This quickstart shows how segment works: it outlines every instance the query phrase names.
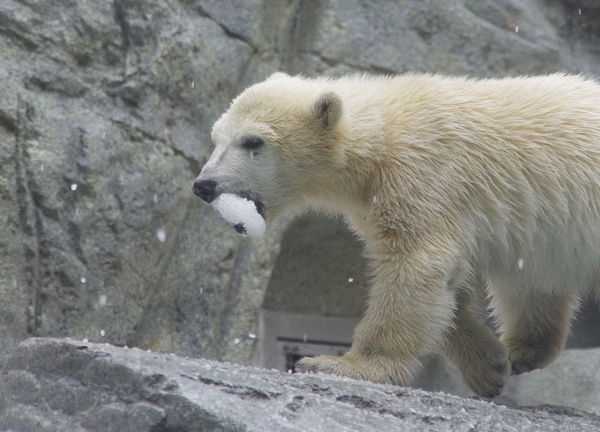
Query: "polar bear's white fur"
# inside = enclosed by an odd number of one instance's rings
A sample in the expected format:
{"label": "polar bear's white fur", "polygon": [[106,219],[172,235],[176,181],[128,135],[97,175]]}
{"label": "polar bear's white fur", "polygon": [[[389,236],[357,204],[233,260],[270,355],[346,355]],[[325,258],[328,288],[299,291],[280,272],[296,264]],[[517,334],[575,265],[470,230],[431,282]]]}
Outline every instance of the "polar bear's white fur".
{"label": "polar bear's white fur", "polygon": [[[195,192],[209,202],[221,193],[234,193],[254,201],[268,222],[283,212],[316,209],[343,216],[363,241],[373,274],[367,313],[356,330],[352,349],[342,357],[322,356],[300,360],[298,368],[304,371],[323,371],[377,382],[408,383],[419,366],[418,356],[436,349],[446,355],[461,371],[466,383],[478,394],[489,397],[499,394],[510,372],[517,374],[546,366],[560,353],[569,329],[569,323],[580,296],[599,292],[600,254],[600,86],[592,79],[561,74],[539,77],[479,80],[412,74],[395,77],[357,77],[309,79],[278,74],[244,91],[213,127],[215,151],[195,182]],[[473,294],[484,288],[489,293],[501,340],[473,312]]]}

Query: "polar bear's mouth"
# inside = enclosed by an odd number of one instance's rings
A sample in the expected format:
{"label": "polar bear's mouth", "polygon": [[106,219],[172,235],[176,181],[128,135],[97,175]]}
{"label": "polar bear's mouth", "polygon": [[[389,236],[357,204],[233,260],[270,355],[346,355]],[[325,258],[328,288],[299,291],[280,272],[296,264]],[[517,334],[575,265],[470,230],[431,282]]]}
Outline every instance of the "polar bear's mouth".
{"label": "polar bear's mouth", "polygon": [[[264,205],[259,199],[253,198],[244,193],[242,193],[238,196],[252,202],[255,205],[257,213],[265,220]],[[245,224],[241,222],[234,225],[233,226],[237,233],[243,236],[251,235],[247,231]]]}
{"label": "polar bear's mouth", "polygon": [[263,203],[259,199],[250,197],[245,195],[246,194],[240,194],[241,197],[253,202],[255,204],[257,212],[258,212],[263,219],[265,219],[265,208]]}
{"label": "polar bear's mouth", "polygon": [[241,194],[237,195],[228,193],[224,193],[219,195],[213,200],[211,204],[221,215],[226,220],[232,225],[238,234],[245,236],[259,237],[263,235],[266,226],[264,215],[264,206],[260,200],[256,198],[251,198],[246,194]]}
{"label": "polar bear's mouth", "polygon": [[233,226],[237,233],[243,236],[249,235],[248,234],[244,225],[245,224],[241,222],[237,224],[236,224]]}

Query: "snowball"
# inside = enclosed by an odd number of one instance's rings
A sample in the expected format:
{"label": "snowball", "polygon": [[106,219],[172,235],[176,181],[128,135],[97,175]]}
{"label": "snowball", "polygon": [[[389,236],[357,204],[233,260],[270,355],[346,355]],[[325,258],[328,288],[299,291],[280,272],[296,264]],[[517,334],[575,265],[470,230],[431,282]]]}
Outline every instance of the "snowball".
{"label": "snowball", "polygon": [[86,279],[85,277],[81,277],[80,281],[83,285],[84,284],[86,283]]}
{"label": "snowball", "polygon": [[166,240],[166,232],[163,228],[159,228],[161,229],[157,230],[157,238],[159,242],[164,243]]}
{"label": "snowball", "polygon": [[263,235],[266,227],[264,219],[258,212],[255,204],[253,201],[231,194],[222,194],[212,202],[212,206],[218,211],[225,220],[236,227],[236,231],[243,235],[248,235],[252,237],[259,237]]}
{"label": "snowball", "polygon": [[75,182],[73,185],[72,183],[70,187],[72,191],[76,191],[78,187],[78,186]]}
{"label": "snowball", "polygon": [[522,270],[524,267],[524,260],[523,258],[519,258],[517,261],[517,265],[519,270]]}

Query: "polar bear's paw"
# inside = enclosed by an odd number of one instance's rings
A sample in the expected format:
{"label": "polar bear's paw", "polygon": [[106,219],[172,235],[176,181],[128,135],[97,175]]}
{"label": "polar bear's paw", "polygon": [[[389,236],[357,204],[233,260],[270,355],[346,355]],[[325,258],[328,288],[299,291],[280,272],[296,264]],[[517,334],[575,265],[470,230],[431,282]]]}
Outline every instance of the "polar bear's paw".
{"label": "polar bear's paw", "polygon": [[400,385],[408,385],[413,369],[416,369],[416,364],[411,368],[409,364],[403,365],[402,363],[383,357],[378,356],[372,357],[361,357],[353,356],[348,353],[340,357],[330,356],[304,357],[296,363],[296,370],[300,372],[321,372],[361,380],[371,381],[377,383],[386,383]]}
{"label": "polar bear's paw", "polygon": [[510,352],[509,356],[512,366],[512,375],[518,375],[529,372],[534,370],[543,368],[553,360],[560,353],[559,349],[554,349],[543,344],[527,343],[518,344],[513,342],[509,347]]}
{"label": "polar bear's paw", "polygon": [[296,370],[300,372],[321,372],[361,379],[362,377],[341,357],[332,356],[324,355],[326,356],[308,357],[304,357],[296,363]]}
{"label": "polar bear's paw", "polygon": [[478,364],[474,364],[467,370],[462,371],[464,381],[477,395],[490,399],[500,395],[507,380],[511,372],[511,365],[506,355],[495,358],[488,358]]}
{"label": "polar bear's paw", "polygon": [[560,353],[564,344],[564,339],[566,332],[548,332],[544,335],[533,335],[526,337],[514,338],[505,337],[503,341],[507,347],[509,352],[509,359],[512,365],[512,375],[518,375],[532,371],[536,369],[542,369],[554,360]]}

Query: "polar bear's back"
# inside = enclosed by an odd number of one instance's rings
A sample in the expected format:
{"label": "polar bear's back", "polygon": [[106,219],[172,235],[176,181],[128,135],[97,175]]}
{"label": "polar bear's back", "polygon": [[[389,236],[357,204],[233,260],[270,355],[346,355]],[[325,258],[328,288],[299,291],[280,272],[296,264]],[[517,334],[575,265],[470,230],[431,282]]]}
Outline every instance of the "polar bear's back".
{"label": "polar bear's back", "polygon": [[[539,289],[584,291],[595,285],[600,261],[600,86],[593,80],[578,76],[557,74],[548,76],[482,80],[425,75],[408,75],[391,78],[354,77],[338,80],[334,86],[344,98],[347,119],[353,119],[344,125],[358,147],[368,145],[371,154],[379,148],[383,152],[378,158],[387,173],[398,173],[397,182],[423,192],[415,206],[437,208],[446,220],[456,218],[449,225],[461,226],[473,235],[471,246],[479,264],[490,277],[517,290],[534,283]],[[373,147],[371,137],[377,137],[386,145]],[[411,169],[410,178],[404,173]]]}

